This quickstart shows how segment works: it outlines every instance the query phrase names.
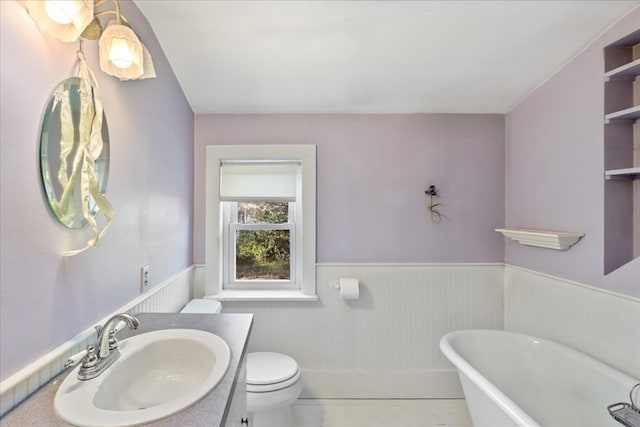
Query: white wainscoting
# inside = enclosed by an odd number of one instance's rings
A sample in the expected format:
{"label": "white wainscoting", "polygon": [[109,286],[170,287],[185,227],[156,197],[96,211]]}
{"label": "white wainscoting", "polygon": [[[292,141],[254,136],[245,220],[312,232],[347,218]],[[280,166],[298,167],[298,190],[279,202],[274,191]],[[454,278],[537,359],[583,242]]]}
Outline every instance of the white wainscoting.
{"label": "white wainscoting", "polygon": [[580,350],[640,380],[640,299],[613,293],[597,288],[513,266],[507,265],[505,269],[505,329],[533,335],[565,344]]}
{"label": "white wainscoting", "polygon": [[[65,361],[72,355],[86,348],[87,345],[95,341],[95,329],[92,325],[62,345],[27,366],[0,383],[0,417],[21,402],[62,371]],[[144,312],[179,312],[192,297],[193,266],[170,278],[140,296],[96,323],[102,325],[113,314],[127,312],[133,315]]]}
{"label": "white wainscoting", "polygon": [[[249,312],[255,315],[249,350],[282,352],[293,356],[302,368],[305,387],[303,397],[328,398],[447,398],[462,397],[456,371],[439,350],[439,339],[450,331],[469,328],[503,328],[503,264],[318,264],[317,269],[318,302],[223,302],[223,312]],[[360,281],[360,298],[356,300],[342,300],[332,283],[340,277],[357,277]],[[196,282],[194,289],[202,289]]]}
{"label": "white wainscoting", "polygon": [[[449,398],[462,396],[455,370],[439,351],[439,338],[451,330],[471,328],[507,329],[536,335],[573,346],[635,377],[640,379],[640,299],[621,295],[529,270],[497,264],[321,264],[317,268],[318,302],[225,302],[223,312],[253,312],[255,319],[249,349],[284,352],[296,358],[304,371],[305,397],[332,398]],[[60,372],[64,361],[94,338],[92,326],[64,344],[0,383],[1,416]],[[114,312],[178,312],[193,296],[201,297],[204,290],[204,268],[193,266],[159,285]],[[340,277],[357,277],[361,283],[361,296],[359,300],[343,301],[331,283]]]}

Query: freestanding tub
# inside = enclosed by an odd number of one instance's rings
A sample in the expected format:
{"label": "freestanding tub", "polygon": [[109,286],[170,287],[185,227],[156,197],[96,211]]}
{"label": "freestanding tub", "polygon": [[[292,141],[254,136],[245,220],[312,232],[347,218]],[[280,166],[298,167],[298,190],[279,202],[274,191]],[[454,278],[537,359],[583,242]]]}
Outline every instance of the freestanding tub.
{"label": "freestanding tub", "polygon": [[639,381],[577,351],[557,343],[512,332],[493,330],[464,330],[450,333],[444,336],[440,342],[440,347],[445,356],[457,367],[471,417],[475,427],[585,427],[622,426],[611,418],[607,410],[608,405],[619,402],[628,402],[630,389]]}

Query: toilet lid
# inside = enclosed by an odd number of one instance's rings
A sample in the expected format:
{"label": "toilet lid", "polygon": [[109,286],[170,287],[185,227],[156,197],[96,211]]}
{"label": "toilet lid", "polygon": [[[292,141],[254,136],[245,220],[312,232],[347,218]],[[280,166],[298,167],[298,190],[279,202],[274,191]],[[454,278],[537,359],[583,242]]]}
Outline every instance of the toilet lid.
{"label": "toilet lid", "polygon": [[292,358],[284,354],[268,352],[255,352],[247,354],[247,385],[264,385],[281,383],[290,379],[299,374],[297,362]]}

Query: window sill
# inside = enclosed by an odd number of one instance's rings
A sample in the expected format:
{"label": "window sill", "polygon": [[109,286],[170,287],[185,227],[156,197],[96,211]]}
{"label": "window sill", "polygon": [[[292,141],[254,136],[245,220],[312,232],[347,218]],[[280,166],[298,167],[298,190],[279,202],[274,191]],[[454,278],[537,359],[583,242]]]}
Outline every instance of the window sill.
{"label": "window sill", "polygon": [[318,295],[308,295],[304,294],[298,290],[224,290],[218,294],[206,296],[206,298],[222,301],[307,301],[309,302],[318,301]]}

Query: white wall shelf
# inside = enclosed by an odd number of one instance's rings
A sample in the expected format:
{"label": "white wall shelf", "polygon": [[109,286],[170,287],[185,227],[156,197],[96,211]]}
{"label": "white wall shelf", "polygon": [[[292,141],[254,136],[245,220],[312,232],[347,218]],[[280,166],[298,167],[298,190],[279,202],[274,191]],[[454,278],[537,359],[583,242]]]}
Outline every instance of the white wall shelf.
{"label": "white wall shelf", "polygon": [[610,170],[605,171],[605,175],[606,179],[640,179],[640,167],[635,167],[631,168]]}
{"label": "white wall shelf", "polygon": [[509,229],[496,229],[495,231],[499,232],[508,237],[524,245],[559,250],[566,250],[578,242],[584,235],[584,233],[543,230],[531,229],[511,228]]}
{"label": "white wall shelf", "polygon": [[636,76],[640,74],[640,58],[631,62],[625,64],[616,68],[605,73],[605,81],[631,80],[635,79]]}
{"label": "white wall shelf", "polygon": [[631,121],[640,118],[640,106],[635,106],[622,110],[613,112],[605,115],[605,123],[608,124],[618,121]]}

